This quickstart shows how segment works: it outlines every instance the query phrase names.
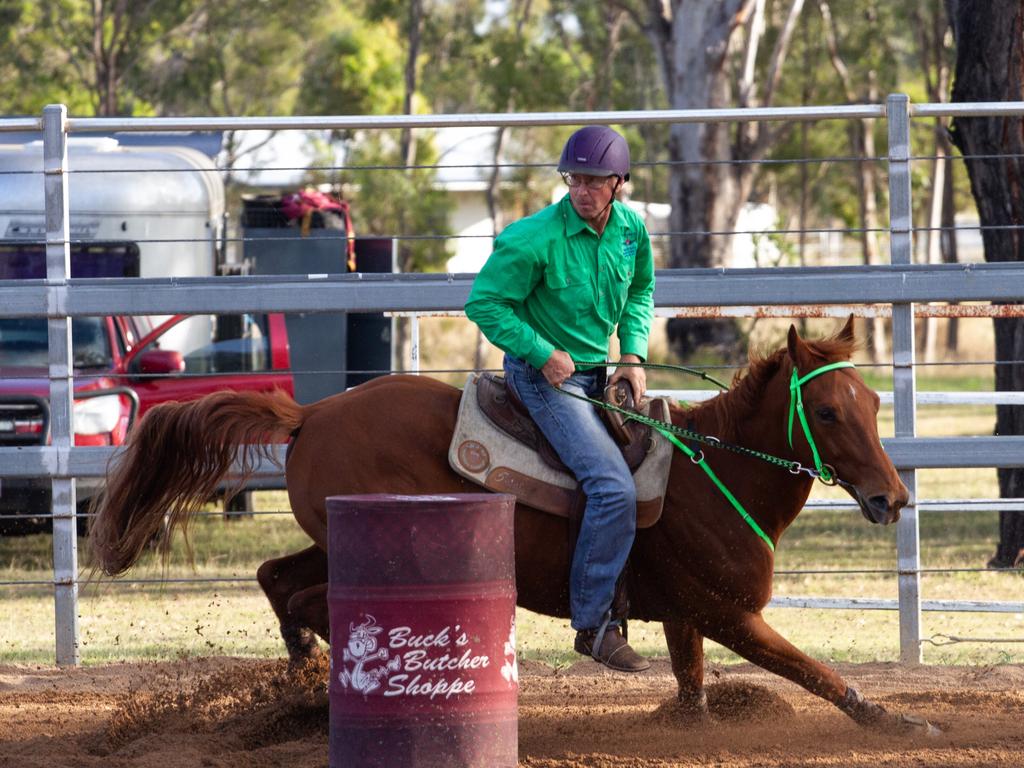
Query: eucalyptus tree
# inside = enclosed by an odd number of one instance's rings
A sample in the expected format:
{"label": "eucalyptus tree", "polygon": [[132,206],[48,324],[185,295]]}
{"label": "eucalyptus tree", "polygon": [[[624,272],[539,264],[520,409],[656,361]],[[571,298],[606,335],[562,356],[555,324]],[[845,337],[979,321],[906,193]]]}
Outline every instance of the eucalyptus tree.
{"label": "eucalyptus tree", "polygon": [[[928,172],[926,205],[917,218],[923,224],[924,260],[929,263],[955,263],[958,259],[955,225],[957,176],[963,179],[963,173],[957,173],[960,164],[953,161],[954,150],[949,130],[950,120],[944,116],[932,121],[930,134],[923,142],[923,154],[931,155]],[[955,54],[950,23],[942,0],[926,0],[903,9],[908,26],[915,31],[914,44],[925,100],[934,103],[949,102]],[[929,361],[937,359],[939,345],[938,318],[928,318],[924,325],[924,358]],[[950,318],[947,322],[945,349],[956,352],[958,344],[958,318]]]}
{"label": "eucalyptus tree", "polygon": [[[893,51],[889,41],[896,39],[892,7],[874,0],[844,5],[845,15],[841,18],[834,17],[831,3],[826,0],[818,0],[817,7],[820,14],[822,33],[829,59],[836,76],[840,100],[849,103],[879,103],[896,85],[897,69],[893,64]],[[857,219],[852,228],[857,231],[863,264],[876,264],[884,260],[878,233],[882,228],[884,217],[881,209],[885,199],[877,132],[883,129],[875,119],[859,119],[848,122],[848,145],[856,181]],[[872,331],[869,341],[875,362],[883,363],[889,355],[884,320],[877,318],[871,322]],[[855,12],[849,13],[853,4]]]}
{"label": "eucalyptus tree", "polygon": [[148,103],[135,92],[131,84],[145,70],[143,62],[150,46],[189,15],[193,3],[188,1],[152,0],[130,3],[125,0],[50,0],[43,4],[25,0],[1,0],[0,5],[0,38],[5,38],[0,46],[0,101],[4,112],[37,112],[47,103],[61,102],[67,104],[73,113],[108,116],[151,112]]}
{"label": "eucalyptus tree", "polygon": [[[634,2],[623,2],[623,6],[646,33],[657,59],[669,109],[701,109],[738,106],[768,106],[773,105],[796,23],[804,3],[799,0],[751,0],[648,0],[645,8]],[[756,177],[757,162],[734,164],[722,161],[763,159],[775,141],[775,127],[766,124],[678,123],[671,125],[668,147],[672,168],[668,191],[672,208],[670,228],[679,235],[672,240],[670,260],[671,266],[709,266],[721,262],[728,242],[712,234],[731,230]],[[767,42],[768,19],[777,22],[769,51],[761,50]]]}
{"label": "eucalyptus tree", "polygon": [[[325,14],[326,0],[266,0],[256,4],[245,0],[193,0],[191,13],[149,46],[143,60],[146,69],[132,82],[139,93],[145,95],[159,115],[186,114],[218,116],[292,115],[299,100],[301,80],[308,49],[324,32],[317,26],[312,33],[295,25],[296,18],[316,18]],[[237,165],[274,137],[267,133],[260,141],[246,140],[236,131],[226,131],[222,162],[227,171],[225,181],[232,189]]]}
{"label": "eucalyptus tree", "polygon": [[[572,88],[566,108],[581,110],[651,110],[666,108],[667,102],[657,58],[643,27],[638,23],[636,10],[618,2],[596,4],[585,0],[552,0],[550,13],[562,47],[571,61],[570,84]],[[636,125],[619,127],[627,138],[633,151],[631,190],[635,198],[648,202],[668,202],[668,164],[668,125],[643,123]],[[657,256],[665,251],[665,234],[654,232],[653,236]]]}
{"label": "eucalyptus tree", "polygon": [[30,0],[0,0],[0,115],[38,115],[46,104],[62,101],[78,113],[91,113],[92,107],[88,94],[75,80],[73,73],[65,65],[67,55],[54,49],[55,42],[41,30],[41,7]]}
{"label": "eucalyptus tree", "polygon": [[152,107],[145,95],[139,92],[138,85],[147,81],[150,73],[146,64],[152,48],[163,41],[198,8],[195,0],[50,0],[38,5],[33,15],[33,36],[48,41],[47,52],[54,59],[38,63],[38,70],[59,67],[72,84],[87,94],[92,113],[101,116],[152,114]]}
{"label": "eucalyptus tree", "polygon": [[[327,0],[264,0],[257,4],[242,0],[52,0],[44,3],[0,0],[0,12],[10,44],[0,47],[0,73],[6,67],[14,79],[2,78],[0,97],[9,89],[11,109],[38,111],[45,102],[67,102],[73,114],[116,115],[233,115],[290,114],[296,101],[309,33],[295,26],[295,19],[319,13]],[[230,131],[225,138],[229,172],[238,160],[236,137]]]}
{"label": "eucalyptus tree", "polygon": [[[803,0],[613,0],[646,36],[660,75],[666,107],[679,110],[773,105],[796,24],[804,5]],[[742,205],[748,199],[759,172],[759,161],[766,157],[785,127],[766,123],[691,123],[672,123],[667,134],[668,198],[671,206],[668,265],[674,267],[705,267],[723,263],[732,240],[722,235],[734,230]],[[669,339],[678,354],[686,357],[698,342],[712,338],[722,352],[735,354],[740,345],[735,324],[728,322],[675,320],[669,322]]]}

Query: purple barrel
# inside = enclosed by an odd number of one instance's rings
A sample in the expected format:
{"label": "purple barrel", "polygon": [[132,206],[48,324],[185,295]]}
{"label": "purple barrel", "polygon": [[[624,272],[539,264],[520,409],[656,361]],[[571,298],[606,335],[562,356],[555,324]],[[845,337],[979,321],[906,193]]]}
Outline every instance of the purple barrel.
{"label": "purple barrel", "polygon": [[331,768],[386,766],[491,768],[518,765],[517,714],[518,673],[515,654],[514,495],[481,493],[419,496],[379,495],[336,496],[327,498],[331,656],[329,753]]}

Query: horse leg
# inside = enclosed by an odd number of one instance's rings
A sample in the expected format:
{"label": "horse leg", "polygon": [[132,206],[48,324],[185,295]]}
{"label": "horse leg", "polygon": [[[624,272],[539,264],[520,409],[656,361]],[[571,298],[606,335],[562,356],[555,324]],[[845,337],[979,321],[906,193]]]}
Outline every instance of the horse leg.
{"label": "horse leg", "polygon": [[696,721],[706,718],[708,711],[707,697],[703,685],[704,668],[703,637],[691,624],[679,621],[665,621],[663,627],[671,660],[672,670],[678,685],[677,699],[685,711],[686,716]]}
{"label": "horse leg", "polygon": [[319,654],[316,638],[309,625],[289,611],[289,602],[293,596],[313,586],[327,582],[327,556],[318,546],[314,545],[298,553],[267,561],[260,566],[257,572],[257,578],[279,620],[281,633],[292,664],[299,664]]}
{"label": "horse leg", "polygon": [[327,599],[328,585],[324,583],[303,589],[292,595],[287,604],[289,615],[295,618],[301,625],[310,629],[330,644],[330,631]]}
{"label": "horse leg", "polygon": [[743,613],[734,619],[707,631],[708,636],[759,666],[792,681],[833,704],[859,724],[893,732],[914,732],[936,735],[941,731],[922,718],[911,715],[895,715],[863,697],[834,670],[804,654],[769,626],[760,614]]}

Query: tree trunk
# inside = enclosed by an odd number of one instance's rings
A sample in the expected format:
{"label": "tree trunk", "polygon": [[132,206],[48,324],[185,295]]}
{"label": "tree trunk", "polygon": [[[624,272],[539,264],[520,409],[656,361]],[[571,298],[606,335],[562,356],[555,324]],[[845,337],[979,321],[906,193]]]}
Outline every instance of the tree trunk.
{"label": "tree trunk", "polygon": [[[409,7],[408,48],[404,73],[403,114],[413,115],[415,94],[417,89],[417,62],[422,26],[421,0],[411,0]],[[406,364],[411,358],[411,318],[399,317],[394,324],[394,339],[395,359],[393,363],[393,370],[406,370]],[[411,173],[411,166],[415,163],[416,147],[411,127],[400,130],[399,150],[401,162],[405,165],[407,173]],[[408,240],[399,240],[397,252],[398,272],[407,272],[412,256],[412,250]],[[404,236],[406,223],[404,213],[399,215],[399,234]]]}
{"label": "tree trunk", "polygon": [[[940,142],[937,138],[934,145],[935,158],[932,163],[932,170],[929,188],[928,213],[926,240],[926,264],[938,264],[942,262],[940,229],[942,220],[945,180],[947,165],[946,159],[942,152]],[[939,360],[938,337],[938,318],[926,318],[924,325],[924,363],[935,363]]]}
{"label": "tree trunk", "polygon": [[[671,166],[669,182],[670,204],[668,266],[675,268],[697,268],[721,265],[732,240],[720,233],[732,231],[741,203],[739,178],[726,160],[735,159],[728,123],[675,123],[670,126],[668,149]],[[754,0],[648,0],[649,20],[646,31],[659,62],[670,110],[721,108],[731,105],[732,85],[725,66],[735,34],[749,23],[751,35],[760,34],[753,17],[761,6]],[[734,323],[703,320],[670,320],[667,326],[669,341],[676,354],[685,360],[697,346],[712,345],[728,355],[737,352],[738,331]],[[738,135],[745,133],[742,126],[736,128]]]}
{"label": "tree trunk", "polygon": [[[861,155],[865,160],[858,163],[861,218],[863,230],[862,237],[862,245],[865,264],[875,264],[881,261],[878,241],[878,230],[880,226],[878,215],[877,192],[878,185],[876,163],[870,159],[876,157],[876,148],[873,131],[873,120],[862,120],[859,127]],[[882,318],[874,318],[871,323],[872,331],[870,342],[870,347],[875,364],[884,364],[889,358],[888,338],[886,332],[886,321]],[[869,89],[869,104],[877,100],[877,89],[872,79]]]}
{"label": "tree trunk", "polygon": [[[986,262],[1024,261],[1024,167],[1024,120],[1019,116],[1000,117],[957,117],[953,124],[953,141],[964,156],[971,156],[966,162],[972,192],[979,214]],[[956,75],[951,99],[955,102],[995,102],[1024,100],[1024,3],[1020,0],[946,0],[957,48]],[[1024,320],[1017,318],[994,318],[996,363],[995,376],[997,391],[1024,391]],[[1019,565],[1024,550],[1024,511],[1000,512],[1000,541],[990,566]],[[1024,405],[998,405],[995,431],[997,435],[1024,435]],[[1024,468],[998,469],[1000,493],[1003,498],[1024,498]]]}
{"label": "tree trunk", "polygon": [[[859,158],[856,163],[859,218],[862,232],[860,236],[863,263],[867,265],[880,263],[880,254],[877,231],[879,227],[877,197],[877,172],[875,164],[876,150],[873,131],[873,120],[865,119],[851,123],[849,132],[852,156]],[[849,69],[839,52],[838,37],[829,2],[819,0],[818,6],[822,19],[826,46],[832,66],[836,73],[848,102],[853,103],[864,102],[873,103],[878,100],[876,76],[872,70],[869,74],[866,93],[862,94],[856,90]],[[885,321],[881,318],[873,318],[869,323],[871,330],[868,341],[874,364],[884,364],[889,357]],[[874,19],[873,10],[870,15]]]}
{"label": "tree trunk", "polygon": [[[415,94],[417,89],[417,61],[421,37],[422,15],[421,0],[412,0],[409,4],[408,35],[408,49],[404,73],[403,115],[413,115]],[[415,147],[411,128],[402,128],[400,136],[400,147],[401,161],[408,167],[415,163]]]}
{"label": "tree trunk", "polygon": [[115,35],[120,25],[121,20],[118,14],[119,9],[109,10],[102,0],[93,0],[92,31],[92,54],[94,66],[94,84],[97,106],[97,115],[102,116],[116,116],[118,112],[118,104],[116,84],[118,76],[114,41],[108,43],[105,39],[106,27],[112,27]]}
{"label": "tree trunk", "polygon": [[[746,10],[753,10],[753,0],[674,0],[664,6],[660,0],[650,0],[651,24],[647,30],[659,59],[669,107],[676,110],[717,108],[730,105],[731,87],[724,65],[733,35],[746,19]],[[734,184],[728,164],[707,161],[730,159],[728,125],[720,123],[675,123],[670,127],[669,156],[674,165],[670,177],[670,230],[675,234],[670,243],[669,263],[670,267],[710,267],[723,249],[722,240],[708,234],[726,227],[725,206],[717,201],[731,200]]]}
{"label": "tree trunk", "polygon": [[[952,154],[947,118],[936,118],[934,136],[934,159],[929,187],[928,220],[926,234],[927,263],[952,263],[956,261],[954,218],[951,177],[954,169],[948,159]],[[917,30],[919,51],[928,100],[934,102],[948,102],[951,48],[947,40],[949,23],[945,10],[932,4],[923,4],[911,10],[911,19]],[[937,361],[939,355],[938,318],[928,318],[925,322],[925,362]],[[955,317],[947,321],[946,351],[953,353],[956,349],[957,325]]]}

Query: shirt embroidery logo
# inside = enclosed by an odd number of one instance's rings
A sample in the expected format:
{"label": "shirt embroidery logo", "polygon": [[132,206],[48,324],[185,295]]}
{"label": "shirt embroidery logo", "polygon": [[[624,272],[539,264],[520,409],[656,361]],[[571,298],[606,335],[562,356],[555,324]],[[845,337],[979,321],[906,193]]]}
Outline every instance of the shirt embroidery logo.
{"label": "shirt embroidery logo", "polygon": [[623,244],[623,256],[626,258],[635,258],[637,250],[637,243],[628,237],[627,236]]}

